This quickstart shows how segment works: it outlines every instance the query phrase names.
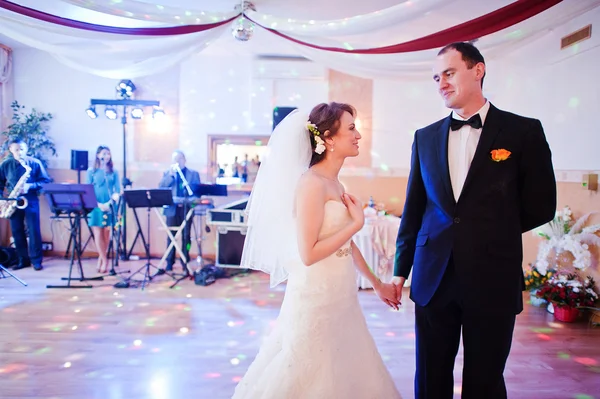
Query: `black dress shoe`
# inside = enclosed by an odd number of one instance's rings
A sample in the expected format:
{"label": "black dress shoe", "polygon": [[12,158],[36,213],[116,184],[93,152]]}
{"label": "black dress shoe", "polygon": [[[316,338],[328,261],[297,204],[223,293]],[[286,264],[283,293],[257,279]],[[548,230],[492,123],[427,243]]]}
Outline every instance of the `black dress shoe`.
{"label": "black dress shoe", "polygon": [[31,265],[31,263],[23,263],[19,262],[19,264],[13,267],[13,270],[19,270],[24,268],[32,266]]}
{"label": "black dress shoe", "polygon": [[36,271],[39,271],[43,269],[43,266],[40,264],[34,264],[33,266]]}

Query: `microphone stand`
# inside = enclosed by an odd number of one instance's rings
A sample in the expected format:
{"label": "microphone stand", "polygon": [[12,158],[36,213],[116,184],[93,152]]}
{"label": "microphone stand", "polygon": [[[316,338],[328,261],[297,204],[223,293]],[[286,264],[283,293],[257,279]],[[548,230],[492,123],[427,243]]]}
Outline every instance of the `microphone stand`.
{"label": "microphone stand", "polygon": [[180,278],[176,280],[170,288],[172,288],[180,282],[180,281],[185,279],[191,275],[188,268],[189,258],[189,250],[187,240],[188,225],[187,221],[188,203],[188,198],[193,196],[193,191],[183,173],[178,163],[173,164],[177,172],[181,179],[184,188],[185,188],[183,204],[183,221],[185,224],[183,232],[183,238],[182,242],[184,243],[184,254],[186,258],[185,260],[184,275]]}
{"label": "microphone stand", "polygon": [[193,196],[193,191],[189,185],[189,184],[182,171],[178,163],[174,164],[174,165],[176,168],[177,172],[180,177],[187,192],[190,197]]}

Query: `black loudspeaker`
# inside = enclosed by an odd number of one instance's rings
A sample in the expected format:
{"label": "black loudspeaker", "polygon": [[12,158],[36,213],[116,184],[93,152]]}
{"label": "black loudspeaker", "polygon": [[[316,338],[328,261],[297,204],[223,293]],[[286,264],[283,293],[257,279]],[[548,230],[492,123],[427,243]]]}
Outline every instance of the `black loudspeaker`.
{"label": "black loudspeaker", "polygon": [[275,107],[273,113],[273,130],[288,114],[297,109],[297,107]]}
{"label": "black loudspeaker", "polygon": [[88,151],[71,150],[71,170],[77,170],[81,171],[83,170],[87,170],[89,166],[88,159]]}
{"label": "black loudspeaker", "polygon": [[15,248],[7,247],[0,247],[0,265],[5,267],[9,267],[16,266],[19,262],[19,258],[17,252]]}

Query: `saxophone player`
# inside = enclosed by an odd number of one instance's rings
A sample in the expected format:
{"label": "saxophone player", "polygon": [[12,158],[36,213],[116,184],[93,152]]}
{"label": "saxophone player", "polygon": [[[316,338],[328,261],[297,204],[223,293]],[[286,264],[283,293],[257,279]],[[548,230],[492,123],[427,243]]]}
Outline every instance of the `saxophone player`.
{"label": "saxophone player", "polygon": [[[19,264],[12,269],[17,270],[33,265],[35,270],[42,270],[42,241],[40,228],[39,195],[42,184],[52,182],[41,162],[35,158],[27,156],[28,146],[22,139],[16,138],[9,141],[8,146],[10,154],[0,165],[0,193],[4,193],[5,187],[9,193],[19,184],[22,176],[29,170],[29,175],[19,190],[19,196],[24,196],[28,203],[24,209],[15,209],[10,218],[10,225],[16,249],[18,254]],[[25,230],[26,223],[29,242],[28,246]]]}

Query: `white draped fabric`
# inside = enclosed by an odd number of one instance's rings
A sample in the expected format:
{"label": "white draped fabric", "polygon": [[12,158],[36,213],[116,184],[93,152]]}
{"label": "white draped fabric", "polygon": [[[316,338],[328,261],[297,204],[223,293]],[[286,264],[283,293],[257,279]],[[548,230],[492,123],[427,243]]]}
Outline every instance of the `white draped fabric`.
{"label": "white draped fabric", "polygon": [[330,36],[338,36],[363,35],[368,32],[381,31],[382,29],[389,30],[402,24],[413,22],[431,11],[454,4],[457,0],[423,0],[415,2],[406,1],[383,10],[378,10],[367,14],[332,20],[298,20],[283,16],[275,16],[249,10],[246,13],[251,19],[262,25],[290,35],[299,35],[313,39]]}
{"label": "white draped fabric", "polygon": [[[0,9],[0,33],[26,45],[48,52],[65,64],[73,68],[100,76],[118,79],[125,77],[133,78],[160,72],[201,51],[230,30],[235,22],[208,31],[184,35],[162,36],[137,36],[101,33],[60,26],[33,19]],[[477,3],[464,0],[415,0],[402,2],[386,9],[343,19],[329,20],[296,20],[287,15],[270,15],[261,13],[260,2],[256,2],[257,11],[247,10],[248,16],[259,23],[299,40],[317,45],[344,48],[365,48],[385,46],[419,38],[467,21],[511,3],[511,0],[493,0]],[[406,53],[381,55],[363,55],[332,52],[308,47],[277,37],[288,47],[305,57],[333,69],[359,77],[399,79],[430,75],[430,61],[434,58],[436,49]],[[542,36],[557,26],[600,5],[600,0],[566,0],[556,6],[514,26],[479,39],[477,45],[488,59],[506,55],[511,51]],[[234,10],[206,10],[152,5],[142,1],[115,2],[111,0],[86,1],[82,0],[53,0],[91,10],[99,11],[139,21],[141,26],[148,26],[148,21],[162,24],[211,23],[236,15]],[[218,44],[236,41],[231,37],[223,36]],[[268,54],[273,49],[264,49]],[[299,5],[293,0],[290,4]]]}
{"label": "white draped fabric", "polygon": [[126,17],[133,20],[139,20],[156,22],[169,25],[181,25],[203,24],[212,23],[225,20],[239,14],[229,2],[223,2],[228,9],[226,10],[215,10],[201,9],[199,4],[192,7],[185,8],[174,5],[168,5],[166,1],[159,5],[144,1],[130,0],[124,2],[112,0],[97,0],[93,1],[85,0],[62,0],[62,2],[86,9],[95,11],[106,14]]}
{"label": "white draped fabric", "polygon": [[230,28],[226,25],[206,31],[184,35],[162,36],[134,36],[86,31],[57,25],[24,17],[4,10],[0,10],[1,33],[28,46],[48,52],[64,64],[76,69],[103,77],[117,79],[125,77],[133,78],[158,73],[178,63],[191,55],[201,51]]}
{"label": "white draped fabric", "polygon": [[[431,75],[431,62],[435,57],[438,49],[396,54],[372,55],[341,53],[334,53],[305,46],[291,42],[297,52],[307,58],[333,69],[364,78],[395,79],[422,77]],[[485,56],[487,60],[505,56],[511,52],[541,37],[556,27],[600,5],[600,0],[568,0],[536,16],[495,34],[489,35],[478,40],[477,46]],[[328,46],[345,47],[342,43],[337,43],[330,41],[326,43],[320,43]],[[302,41],[313,42],[312,38],[289,35]],[[431,29],[440,31],[448,26]]]}
{"label": "white draped fabric", "polygon": [[[400,218],[393,216],[366,216],[364,227],[353,237],[353,240],[361,252],[367,263],[372,269],[375,275],[383,282],[390,282],[393,276],[394,258],[396,251],[396,239],[400,223]],[[359,274],[357,276],[357,283],[359,288],[364,289],[372,288],[372,286],[366,278]],[[405,283],[405,287],[409,287],[411,283],[410,275]]]}

